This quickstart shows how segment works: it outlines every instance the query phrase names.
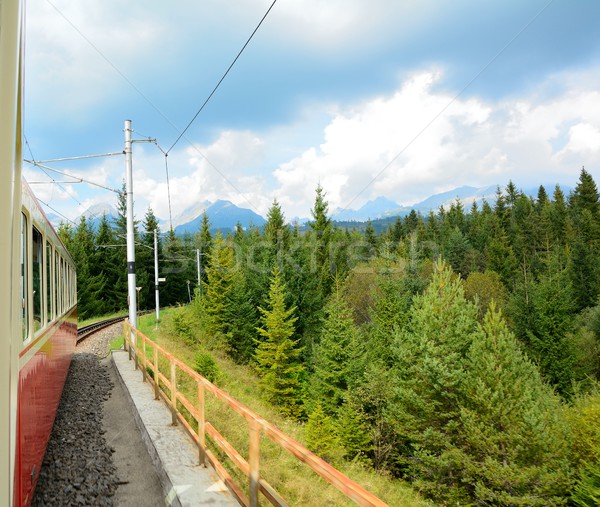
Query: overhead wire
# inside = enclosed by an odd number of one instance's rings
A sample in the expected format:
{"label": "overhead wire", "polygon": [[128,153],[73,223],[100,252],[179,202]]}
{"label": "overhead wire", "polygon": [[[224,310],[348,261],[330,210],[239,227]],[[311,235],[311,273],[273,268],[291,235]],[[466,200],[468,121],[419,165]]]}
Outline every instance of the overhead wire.
{"label": "overhead wire", "polygon": [[[197,113],[183,132],[144,94],[88,37],[86,37],[83,33],[51,0],[45,0],[93,49],[96,53],[156,111],[175,131],[180,132],[180,134],[176,141],[169,149],[166,153],[170,152],[180,139],[185,139],[190,145],[225,181],[229,185],[255,210],[258,209],[235,184],[214,164],[207,157],[191,140],[184,135],[186,131],[201,111]],[[231,69],[277,1],[275,0],[273,2],[249,38],[211,94],[212,96],[227,74]]]}
{"label": "overhead wire", "polygon": [[42,204],[47,207],[55,213],[57,214],[69,222],[70,222],[75,225],[77,225],[78,224],[74,221],[70,219],[47,203],[42,200],[38,197],[37,196],[37,201],[38,201]]}
{"label": "overhead wire", "polygon": [[[43,166],[38,166],[47,177],[51,180],[52,184],[56,184],[60,188],[72,199],[79,205],[82,203],[77,199],[60,183],[64,183],[63,182],[59,182],[55,180],[52,176],[48,174]],[[31,147],[25,134],[23,134],[24,139],[32,160],[32,161],[36,161],[32,151]]]}
{"label": "overhead wire", "polygon": [[256,27],[228,68],[212,91],[187,125],[175,141],[167,151],[167,154],[173,149],[184,135],[210,100],[226,77],[235,64],[250,42],[278,0],[274,0]]}
{"label": "overhead wire", "polygon": [[[26,159],[24,159],[24,162],[28,163],[35,166],[35,167],[39,167],[74,179],[73,184],[81,183],[85,183],[91,185],[116,193],[121,193],[117,190],[89,180],[83,178],[79,176],[72,175],[66,172],[55,169],[42,164],[42,163]],[[53,182],[55,181],[53,178]]]}
{"label": "overhead wire", "polygon": [[170,230],[173,230],[172,215],[171,201],[170,184],[169,176],[168,159],[168,152],[165,152],[160,145],[155,139],[154,143],[157,147],[163,154],[165,159],[165,168],[166,174],[167,190],[168,198],[169,220]]}

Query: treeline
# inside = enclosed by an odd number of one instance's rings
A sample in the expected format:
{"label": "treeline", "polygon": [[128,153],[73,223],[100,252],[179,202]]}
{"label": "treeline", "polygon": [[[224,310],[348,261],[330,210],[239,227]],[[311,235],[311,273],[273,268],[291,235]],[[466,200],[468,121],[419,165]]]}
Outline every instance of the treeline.
{"label": "treeline", "polygon": [[[406,479],[427,496],[443,504],[520,505],[597,505],[600,488],[600,353],[600,206],[598,190],[590,174],[583,169],[575,190],[566,197],[557,185],[550,196],[543,186],[533,200],[510,183],[497,193],[495,203],[465,209],[460,201],[425,217],[413,212],[378,235],[368,223],[365,232],[341,229],[332,224],[324,191],[318,186],[308,232],[287,225],[277,200],[271,206],[264,229],[237,230],[226,237],[211,234],[207,217],[196,237],[179,238],[169,234],[160,247],[162,263],[172,262],[179,286],[161,289],[161,298],[183,302],[188,299],[186,280],[195,280],[194,249],[202,249],[202,283],[196,289],[186,322],[181,318],[178,325],[191,341],[197,335],[219,340],[234,361],[256,365],[265,397],[290,417],[304,421],[311,449],[330,461],[350,459]],[[74,230],[62,230],[79,266],[80,301],[89,289],[102,299],[118,287],[104,278],[113,267],[126,265],[124,248],[112,250],[112,260],[94,264],[93,256],[110,253],[98,247],[101,228],[85,246],[78,237],[85,223]],[[149,210],[139,242],[146,244],[157,226]],[[142,278],[142,249],[138,249],[138,280]],[[120,235],[118,222],[110,230],[114,240]],[[95,283],[82,287],[86,277]]]}
{"label": "treeline", "polygon": [[[104,216],[96,226],[83,215],[76,226],[62,222],[58,229],[58,233],[73,257],[77,268],[78,310],[80,320],[127,310],[128,304],[126,245],[127,224],[126,213],[126,195],[124,187],[118,198],[117,207],[118,215],[115,220]],[[140,311],[155,308],[154,245],[154,230],[158,232],[158,263],[160,267],[160,277],[166,278],[166,282],[160,284],[160,307],[189,303],[197,285],[196,248],[201,246],[198,239],[188,235],[179,239],[171,230],[166,234],[161,234],[157,219],[152,210],[148,209],[141,224],[135,220],[134,227],[136,263],[136,285],[140,288],[138,302]]]}

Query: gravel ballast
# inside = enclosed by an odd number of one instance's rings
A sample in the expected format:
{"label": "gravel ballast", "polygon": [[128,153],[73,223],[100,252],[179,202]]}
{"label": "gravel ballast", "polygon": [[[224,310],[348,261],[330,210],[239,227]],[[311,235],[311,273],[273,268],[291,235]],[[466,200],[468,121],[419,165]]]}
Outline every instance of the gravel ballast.
{"label": "gravel ballast", "polygon": [[114,506],[114,498],[119,482],[112,456],[114,449],[107,443],[102,426],[104,414],[104,402],[110,397],[113,384],[106,366],[100,363],[100,358],[107,354],[108,344],[120,330],[119,324],[106,329],[90,337],[78,346],[73,357],[34,495],[32,505],[37,506],[89,505],[106,506]]}

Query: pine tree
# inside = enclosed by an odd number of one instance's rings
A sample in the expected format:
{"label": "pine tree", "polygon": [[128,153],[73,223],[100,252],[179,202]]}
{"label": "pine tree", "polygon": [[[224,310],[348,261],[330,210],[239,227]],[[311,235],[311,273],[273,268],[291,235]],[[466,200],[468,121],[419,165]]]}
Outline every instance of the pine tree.
{"label": "pine tree", "polygon": [[290,240],[290,233],[289,228],[285,223],[285,218],[277,199],[274,199],[270,209],[267,214],[267,222],[264,229],[266,238],[273,248],[278,254],[282,253],[288,249]]}
{"label": "pine tree", "polygon": [[481,339],[481,332],[478,328],[476,307],[465,299],[460,280],[453,277],[451,270],[446,266],[438,264],[429,286],[423,295],[415,297],[410,314],[410,323],[406,330],[397,334],[396,354],[397,360],[393,370],[396,381],[396,396],[391,407],[390,416],[395,423],[397,432],[405,437],[407,454],[398,457],[398,461],[419,488],[427,494],[448,502],[464,501],[469,495],[461,486],[460,477],[455,470],[458,466],[451,444],[460,438],[460,394],[466,380],[464,368],[472,342]]}
{"label": "pine tree", "polygon": [[368,219],[365,231],[365,240],[367,244],[368,248],[368,252],[366,257],[367,259],[377,255],[378,240],[377,235],[373,227],[372,223],[370,219]]}
{"label": "pine tree", "polygon": [[256,328],[258,324],[258,318],[255,305],[252,302],[247,285],[245,276],[240,271],[236,270],[235,275],[232,281],[232,288],[228,295],[229,302],[226,321],[227,321],[226,338],[229,348],[228,352],[235,361],[241,363],[246,363],[250,361],[254,355],[255,345],[254,337]]}
{"label": "pine tree", "polygon": [[282,413],[298,419],[302,412],[300,397],[301,386],[300,377],[304,369],[299,360],[301,349],[297,347],[299,340],[293,340],[296,317],[294,317],[295,307],[286,308],[285,299],[285,285],[282,281],[278,268],[275,266],[271,280],[267,309],[260,307],[262,327],[256,329],[261,337],[258,343],[255,355],[260,376],[260,384],[268,401],[279,407]]}
{"label": "pine tree", "polygon": [[208,260],[210,256],[213,243],[213,239],[210,230],[211,225],[205,210],[202,215],[201,227],[197,237],[197,247],[200,251],[201,279],[202,280],[206,281],[206,269],[208,265]]}
{"label": "pine tree", "polygon": [[143,263],[143,267],[147,274],[147,282],[145,287],[141,284],[144,288],[142,292],[144,295],[141,302],[142,308],[149,308],[155,306],[155,292],[154,267],[154,230],[157,234],[157,240],[159,275],[160,277],[163,265],[162,240],[160,236],[160,229],[158,221],[152,209],[148,207],[143,223],[143,232],[141,242],[144,246],[139,249],[141,255],[139,262]]}
{"label": "pine tree", "polygon": [[331,220],[328,216],[328,206],[323,189],[319,183],[316,189],[316,194],[314,206],[311,212],[314,220],[308,223],[311,228],[314,236],[314,241],[313,246],[315,254],[315,262],[314,269],[319,281],[321,295],[324,302],[330,292],[331,286],[331,268],[329,265],[329,248],[332,230]]}
{"label": "pine tree", "polygon": [[445,258],[456,272],[460,274],[464,277],[468,276],[470,269],[468,265],[468,256],[467,254],[470,249],[470,246],[468,240],[456,225],[448,237],[448,238],[444,246],[444,252]]}
{"label": "pine tree", "polygon": [[452,452],[460,470],[454,470],[458,480],[467,486],[475,503],[479,505],[555,505],[563,503],[569,482],[569,471],[566,458],[569,444],[567,427],[562,418],[559,400],[543,382],[536,368],[520,350],[519,344],[492,303],[486,316],[482,335],[472,342],[465,367],[466,377],[460,398],[460,438],[450,444],[457,447]]}
{"label": "pine tree", "polygon": [[206,270],[207,281],[203,283],[203,308],[207,330],[211,333],[219,333],[226,334],[229,330],[229,317],[231,313],[231,296],[236,278],[233,250],[220,233],[217,233],[210,255],[209,264]]}
{"label": "pine tree", "polygon": [[98,291],[102,289],[98,284],[98,280],[92,281],[92,257],[94,253],[94,234],[90,224],[87,220],[85,216],[82,216],[74,234],[70,252],[73,258],[78,274],[78,312],[81,318],[85,319],[99,314],[101,301],[97,301]]}
{"label": "pine tree", "polygon": [[321,332],[320,341],[315,349],[314,358],[314,373],[311,379],[311,399],[320,403],[326,413],[333,415],[342,404],[347,389],[357,369],[358,353],[358,331],[354,324],[351,311],[347,304],[344,300],[338,283],[325,308],[325,316]]}
{"label": "pine tree", "polygon": [[474,307],[465,300],[459,281],[453,280],[449,270],[438,268],[427,291],[414,302],[408,331],[399,335],[397,344],[398,362],[394,371],[397,381],[397,395],[391,410],[399,434],[405,437],[406,446],[399,460],[419,490],[445,504],[470,503],[485,505],[555,505],[563,502],[569,481],[568,453],[569,431],[562,419],[559,400],[543,382],[536,368],[520,351],[516,341],[492,304],[483,328],[477,324]]}
{"label": "pine tree", "polygon": [[305,429],[305,435],[308,448],[320,457],[326,461],[331,462],[337,446],[334,422],[330,416],[325,413],[320,404],[317,404],[315,408],[309,415]]}
{"label": "pine tree", "polygon": [[575,355],[570,342],[568,335],[573,329],[574,322],[573,317],[575,306],[572,287],[569,282],[566,270],[561,269],[552,258],[546,272],[536,283],[531,284],[529,296],[531,308],[531,319],[526,332],[526,337],[529,352],[539,365],[542,375],[562,396],[569,397],[573,389]]}
{"label": "pine tree", "polygon": [[337,412],[336,427],[335,433],[340,444],[344,449],[344,458],[364,462],[368,461],[367,454],[373,450],[373,446],[372,439],[366,419],[360,408],[348,396]]}
{"label": "pine tree", "polygon": [[396,277],[391,273],[380,273],[376,282],[377,288],[374,304],[370,312],[371,324],[367,331],[367,341],[365,347],[366,361],[371,362],[379,362],[390,367],[394,362],[394,357],[392,349],[395,332],[401,332],[407,324],[409,319],[409,310],[412,304],[414,295],[421,291],[423,287],[417,274],[412,267],[408,267],[401,277]]}
{"label": "pine tree", "polygon": [[591,175],[583,168],[582,168],[579,181],[570,200],[571,209],[576,215],[580,213],[584,210],[588,210],[592,215],[593,217],[597,218],[600,213],[600,206],[598,189]]}
{"label": "pine tree", "polygon": [[176,236],[172,228],[166,234],[163,245],[163,251],[164,257],[162,273],[164,273],[166,280],[161,294],[164,294],[164,305],[170,305],[186,303],[190,301],[190,295],[188,292],[188,283],[196,279],[195,267],[195,263],[191,255],[186,255],[182,238]]}

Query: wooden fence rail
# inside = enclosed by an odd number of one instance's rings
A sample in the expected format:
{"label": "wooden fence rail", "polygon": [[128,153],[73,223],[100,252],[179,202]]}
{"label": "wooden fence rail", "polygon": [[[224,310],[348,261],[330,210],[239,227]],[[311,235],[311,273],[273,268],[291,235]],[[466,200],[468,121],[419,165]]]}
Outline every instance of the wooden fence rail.
{"label": "wooden fence rail", "polygon": [[[252,507],[258,507],[260,493],[273,505],[280,507],[289,505],[266,480],[260,476],[260,435],[264,435],[276,444],[304,463],[318,475],[330,483],[356,504],[366,507],[384,507],[388,505],[379,499],[271,424],[260,417],[134,328],[125,319],[124,326],[125,346],[129,353],[129,358],[135,360],[136,367],[141,366],[144,381],[150,382],[154,386],[155,399],[163,398],[171,410],[173,424],[182,423],[198,447],[200,465],[211,464],[217,473],[238,500],[241,505]],[[205,417],[205,397],[207,393],[247,420],[249,431],[249,442],[248,461],[241,455]],[[224,467],[206,445],[206,435],[226,454],[247,479],[249,495],[246,495]],[[185,373],[196,382],[197,399],[191,402],[177,387],[177,368]],[[196,431],[178,409],[178,401],[197,422]],[[169,378],[159,371],[159,357],[168,360],[170,368]],[[148,344],[152,349],[152,356],[148,358],[146,352]],[[169,396],[160,388],[161,384],[165,386]]]}

